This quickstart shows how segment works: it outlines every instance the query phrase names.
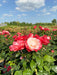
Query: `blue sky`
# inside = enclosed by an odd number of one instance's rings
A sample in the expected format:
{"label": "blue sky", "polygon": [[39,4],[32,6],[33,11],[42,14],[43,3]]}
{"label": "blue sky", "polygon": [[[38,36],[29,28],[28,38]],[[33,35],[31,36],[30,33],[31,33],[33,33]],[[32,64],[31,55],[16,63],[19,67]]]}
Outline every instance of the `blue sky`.
{"label": "blue sky", "polygon": [[57,19],[57,0],[0,0],[0,23],[4,22],[17,21],[21,22],[25,22],[28,23],[26,22],[31,23],[44,22],[51,22],[54,18]]}

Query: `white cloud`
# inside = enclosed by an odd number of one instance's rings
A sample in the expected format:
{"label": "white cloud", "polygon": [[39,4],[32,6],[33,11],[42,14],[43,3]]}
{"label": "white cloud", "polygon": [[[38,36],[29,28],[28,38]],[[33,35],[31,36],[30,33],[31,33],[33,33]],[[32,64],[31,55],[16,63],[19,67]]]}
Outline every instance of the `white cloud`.
{"label": "white cloud", "polygon": [[49,10],[52,11],[56,12],[57,10],[57,6],[54,6]]}
{"label": "white cloud", "polygon": [[3,5],[1,4],[0,4],[1,7]]}
{"label": "white cloud", "polygon": [[14,15],[11,14],[3,14],[3,17],[10,17]]}
{"label": "white cloud", "polygon": [[17,4],[16,10],[23,11],[29,11],[33,10],[38,9],[43,6],[45,5],[45,0],[17,0],[16,2],[15,0],[16,6]]}
{"label": "white cloud", "polygon": [[52,13],[48,12],[44,14],[42,15],[50,15]]}
{"label": "white cloud", "polygon": [[8,1],[4,0],[1,2],[5,3]]}
{"label": "white cloud", "polygon": [[38,16],[48,15],[52,14],[50,12],[46,12],[43,14],[35,14]]}

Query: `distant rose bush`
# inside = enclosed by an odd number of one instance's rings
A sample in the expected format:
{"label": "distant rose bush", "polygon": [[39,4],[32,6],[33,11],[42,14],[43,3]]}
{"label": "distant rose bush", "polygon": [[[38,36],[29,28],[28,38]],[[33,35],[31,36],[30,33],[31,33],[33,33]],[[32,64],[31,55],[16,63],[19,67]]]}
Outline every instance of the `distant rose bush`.
{"label": "distant rose bush", "polygon": [[57,29],[53,29],[53,31],[57,31]]}
{"label": "distant rose bush", "polygon": [[5,34],[10,35],[9,31],[7,31],[3,30],[2,33],[3,36]]}
{"label": "distant rose bush", "polygon": [[37,27],[37,25],[36,25],[32,28],[36,29]]}
{"label": "distant rose bush", "polygon": [[49,28],[45,28],[41,26],[39,26],[40,29],[45,31],[49,31]]}

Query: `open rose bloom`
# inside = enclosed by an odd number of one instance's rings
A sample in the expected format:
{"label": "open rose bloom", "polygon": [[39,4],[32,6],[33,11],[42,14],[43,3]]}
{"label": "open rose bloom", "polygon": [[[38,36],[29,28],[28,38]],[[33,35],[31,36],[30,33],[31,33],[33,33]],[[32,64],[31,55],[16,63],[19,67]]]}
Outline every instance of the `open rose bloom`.
{"label": "open rose bloom", "polygon": [[36,52],[42,48],[42,45],[40,40],[32,36],[31,36],[26,40],[25,45],[28,52],[32,51],[36,51]]}
{"label": "open rose bloom", "polygon": [[19,41],[15,41],[12,43],[14,44],[9,47],[10,49],[10,51],[18,51],[24,49],[24,41],[22,40],[17,40]]}
{"label": "open rose bloom", "polygon": [[12,45],[9,47],[10,51],[17,51],[25,49],[29,52],[34,51],[36,52],[42,48],[42,44],[46,45],[50,42],[48,41],[51,40],[51,37],[46,35],[40,37],[40,36],[36,34],[35,36],[31,33],[28,35],[21,36],[21,34],[17,36],[15,34],[14,39],[13,45]]}

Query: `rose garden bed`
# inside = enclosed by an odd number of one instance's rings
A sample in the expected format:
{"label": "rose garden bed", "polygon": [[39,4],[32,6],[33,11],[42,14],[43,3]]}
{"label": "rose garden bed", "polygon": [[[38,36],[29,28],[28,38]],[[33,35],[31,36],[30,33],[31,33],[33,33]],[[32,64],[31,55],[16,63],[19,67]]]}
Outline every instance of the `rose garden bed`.
{"label": "rose garden bed", "polygon": [[[47,28],[45,28],[41,26],[39,26],[40,30],[39,32],[35,33],[34,34],[30,32],[30,33],[26,35],[25,33],[23,36],[23,34],[19,32],[15,34],[14,35],[13,37],[12,34],[8,31],[2,30],[4,31],[0,32],[0,74],[3,75],[56,75],[57,71],[57,30],[53,31],[51,31]],[[34,26],[34,28],[35,30],[37,26]]]}

